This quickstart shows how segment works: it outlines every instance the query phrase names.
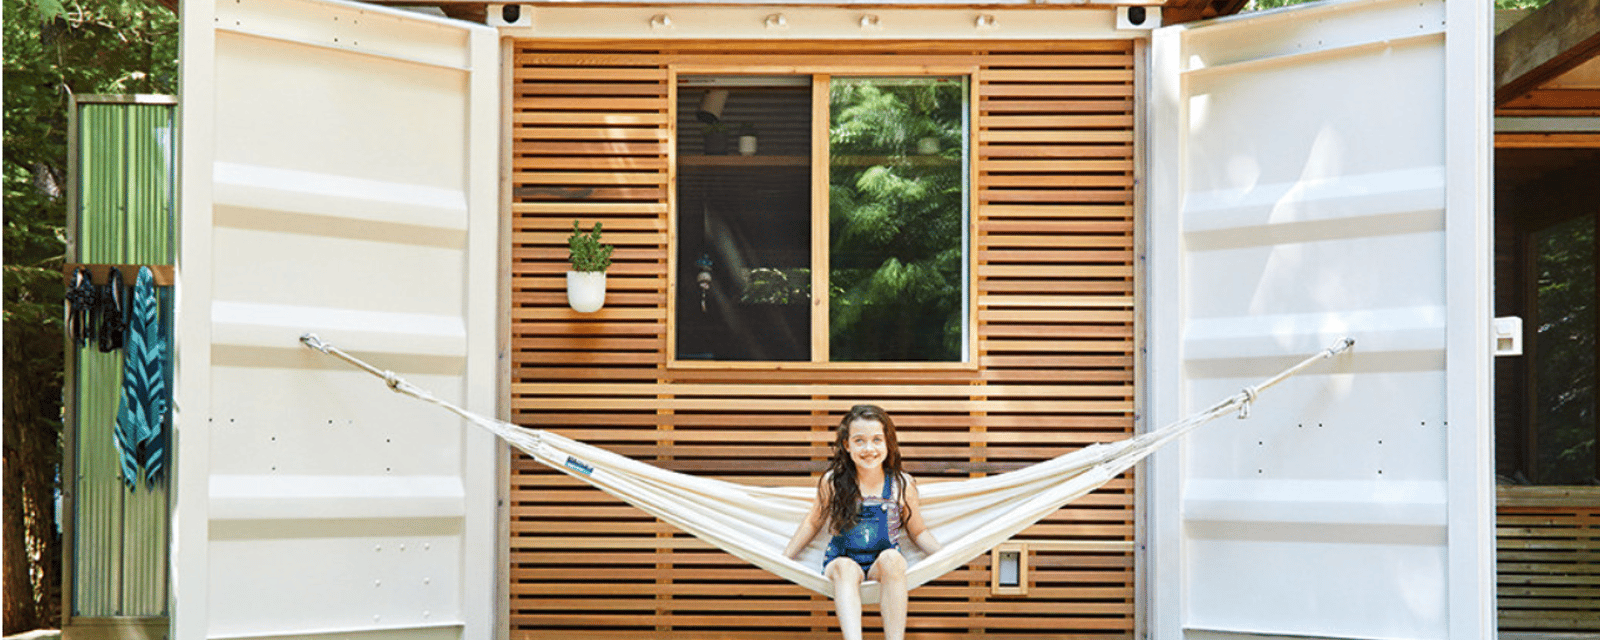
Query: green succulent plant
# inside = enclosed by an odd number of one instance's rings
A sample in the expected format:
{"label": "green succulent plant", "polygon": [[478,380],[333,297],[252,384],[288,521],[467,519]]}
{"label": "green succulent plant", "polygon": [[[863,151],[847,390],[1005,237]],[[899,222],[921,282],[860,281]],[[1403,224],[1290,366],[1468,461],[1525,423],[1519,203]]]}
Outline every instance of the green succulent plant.
{"label": "green succulent plant", "polygon": [[581,229],[580,222],[575,219],[572,232],[568,239],[570,253],[569,260],[574,271],[583,272],[604,272],[610,265],[614,246],[602,243],[602,223],[596,222],[591,232],[585,234]]}

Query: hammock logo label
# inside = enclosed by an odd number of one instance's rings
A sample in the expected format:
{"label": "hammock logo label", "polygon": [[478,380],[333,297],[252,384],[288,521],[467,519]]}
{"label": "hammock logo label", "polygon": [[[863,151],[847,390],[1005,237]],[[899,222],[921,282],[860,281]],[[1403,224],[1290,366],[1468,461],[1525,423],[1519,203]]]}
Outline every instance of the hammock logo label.
{"label": "hammock logo label", "polygon": [[594,470],[593,467],[573,457],[569,456],[566,461],[565,466],[586,475],[592,475]]}

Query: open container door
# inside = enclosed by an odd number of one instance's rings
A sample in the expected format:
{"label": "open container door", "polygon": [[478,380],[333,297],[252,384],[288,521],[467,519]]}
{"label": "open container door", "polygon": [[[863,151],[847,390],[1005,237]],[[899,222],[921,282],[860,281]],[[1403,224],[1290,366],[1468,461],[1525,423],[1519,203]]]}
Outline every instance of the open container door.
{"label": "open container door", "polygon": [[350,3],[310,0],[183,2],[182,189],[176,342],[176,498],[173,553],[173,638],[381,637],[432,640],[496,637],[501,544],[496,505],[501,448],[494,439],[449,414],[394,395],[370,375],[303,347],[297,338],[308,331],[473,411],[497,414],[500,56],[497,32],[479,25]]}
{"label": "open container door", "polygon": [[1150,423],[1165,424],[1253,383],[1347,335],[1356,339],[1355,350],[1263,394],[1248,420],[1221,420],[1153,458],[1148,469],[1148,623],[1151,637],[1488,638],[1494,633],[1490,365],[1490,215],[1488,209],[1488,3],[1432,0],[1329,2],[1160,30],[1153,36],[1150,128],[1149,327]]}

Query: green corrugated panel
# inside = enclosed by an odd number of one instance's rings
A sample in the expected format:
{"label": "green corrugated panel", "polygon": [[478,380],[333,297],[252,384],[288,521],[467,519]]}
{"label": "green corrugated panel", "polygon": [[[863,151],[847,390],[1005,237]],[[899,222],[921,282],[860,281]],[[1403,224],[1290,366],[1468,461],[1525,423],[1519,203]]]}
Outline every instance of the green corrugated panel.
{"label": "green corrugated panel", "polygon": [[172,264],[173,216],[175,198],[174,113],[171,105],[93,103],[80,105],[79,258],[82,262]]}
{"label": "green corrugated panel", "polygon": [[[169,487],[164,482],[153,488],[143,483],[130,491],[120,479],[120,461],[112,435],[121,391],[121,352],[102,353],[92,346],[77,350],[75,396],[77,421],[76,430],[74,585],[73,615],[87,617],[120,616],[161,616],[166,614]],[[87,263],[144,264],[172,264],[175,205],[175,109],[169,104],[82,103],[78,104],[77,261]],[[162,291],[163,317],[171,337],[171,291]]]}
{"label": "green corrugated panel", "polygon": [[81,616],[121,615],[123,505],[127,492],[117,477],[119,462],[112,445],[112,426],[117,412],[121,358],[119,353],[102,353],[92,346],[79,351],[77,365],[77,450],[75,508],[75,548],[74,614]]}

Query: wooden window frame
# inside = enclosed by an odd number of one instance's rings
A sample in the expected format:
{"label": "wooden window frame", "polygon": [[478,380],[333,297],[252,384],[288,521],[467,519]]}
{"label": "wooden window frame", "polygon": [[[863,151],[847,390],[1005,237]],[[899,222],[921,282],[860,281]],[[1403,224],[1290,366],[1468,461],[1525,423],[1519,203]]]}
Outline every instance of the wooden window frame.
{"label": "wooden window frame", "polygon": [[[668,101],[668,219],[666,345],[666,368],[686,370],[929,370],[972,371],[979,370],[977,294],[978,281],[977,230],[979,200],[977,151],[979,122],[978,65],[954,65],[882,66],[876,65],[790,65],[780,62],[758,65],[727,65],[696,63],[667,64]],[[878,76],[959,76],[967,79],[967,169],[965,241],[966,267],[963,307],[965,327],[961,361],[948,362],[904,361],[836,362],[828,360],[829,283],[828,258],[828,170],[831,148],[816,141],[827,141],[831,116],[828,89],[834,77],[873,77]],[[812,283],[811,314],[811,361],[712,361],[679,359],[677,350],[678,278],[678,222],[678,84],[680,75],[758,75],[811,76],[812,121],[811,174]]]}

